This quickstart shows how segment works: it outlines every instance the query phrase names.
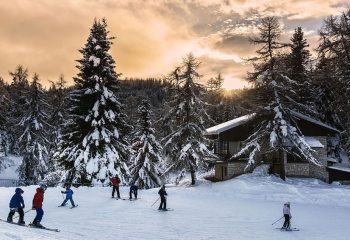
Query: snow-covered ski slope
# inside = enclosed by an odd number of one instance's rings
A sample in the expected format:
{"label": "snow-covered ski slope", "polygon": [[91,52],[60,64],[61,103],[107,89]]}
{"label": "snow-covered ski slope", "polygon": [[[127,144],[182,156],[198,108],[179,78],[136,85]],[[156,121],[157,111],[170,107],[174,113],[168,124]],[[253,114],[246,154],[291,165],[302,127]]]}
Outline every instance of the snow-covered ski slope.
{"label": "snow-covered ski slope", "polygon": [[[82,188],[74,189],[75,202],[79,204],[78,208],[70,209],[69,206],[62,208],[57,207],[62,201],[62,196],[59,188],[49,188],[45,194],[44,208],[45,214],[42,222],[44,226],[61,229],[59,233],[27,228],[0,222],[0,239],[31,239],[35,240],[60,239],[76,240],[89,239],[140,239],[144,240],[171,239],[207,239],[230,240],[234,239],[299,240],[326,240],[330,239],[339,240],[350,240],[350,186],[329,185],[312,179],[290,179],[285,183],[279,179],[271,176],[258,176],[249,174],[225,182],[213,183],[202,181],[195,187],[180,186],[167,188],[168,195],[168,207],[176,210],[169,212],[153,211],[157,208],[158,202],[152,209],[151,204],[158,198],[157,189],[139,191],[141,199],[134,201],[123,201],[110,198],[111,192],[109,187]],[[275,228],[281,226],[282,221],[272,226],[273,222],[282,216],[282,206],[285,201],[291,201],[292,225],[301,231],[281,232]],[[5,219],[8,213],[8,202],[15,188],[0,188],[0,218]],[[35,186],[24,188],[24,197],[27,208],[31,207],[31,201],[35,191]],[[35,213],[32,211],[24,217],[28,224],[33,218]],[[121,197],[127,197],[128,188],[121,188]]]}

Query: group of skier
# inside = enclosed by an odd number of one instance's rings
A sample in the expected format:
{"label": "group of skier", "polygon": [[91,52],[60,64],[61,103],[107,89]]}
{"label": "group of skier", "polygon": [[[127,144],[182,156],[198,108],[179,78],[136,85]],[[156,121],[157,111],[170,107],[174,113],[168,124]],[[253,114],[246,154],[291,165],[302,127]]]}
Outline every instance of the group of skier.
{"label": "group of skier", "polygon": [[[23,196],[21,195],[25,192],[20,188],[16,188],[15,193],[12,197],[9,204],[10,210],[7,218],[7,222],[12,223],[14,215],[17,211],[19,215],[18,224],[21,225],[25,225],[24,216],[24,210],[25,206]],[[44,194],[47,188],[46,184],[40,184],[35,193],[32,203],[32,210],[36,210],[36,215],[33,221],[30,225],[40,228],[44,228],[41,224],[42,219],[44,214],[43,208]],[[292,218],[290,208],[290,202],[286,202],[283,207],[283,216],[285,221],[281,230],[292,230],[290,226],[290,219]],[[73,196],[73,192],[69,185],[67,185],[65,191],[61,191],[61,193],[66,195],[65,199],[60,206],[65,206],[68,201],[70,201],[72,208],[78,206],[74,203]],[[167,211],[166,203],[167,197],[167,193],[165,189],[165,185],[163,185],[158,192],[160,201],[160,204],[158,210]],[[121,182],[117,174],[115,177],[109,178],[112,186],[112,198],[114,198],[115,191],[117,193],[117,197],[120,198],[119,184]],[[129,199],[132,200],[133,198],[137,199],[138,193],[138,187],[134,184],[130,184]]]}
{"label": "group of skier", "polygon": [[[21,195],[25,192],[20,188],[16,188],[15,193],[11,199],[9,204],[10,210],[7,220],[7,222],[12,223],[15,212],[18,212],[19,216],[18,224],[23,225],[25,225],[24,216],[24,210],[25,206],[23,196]],[[45,184],[41,184],[39,188],[37,188],[32,203],[32,210],[36,210],[36,215],[32,223],[33,226],[41,228],[43,227],[40,223],[43,217],[44,213],[43,209],[42,209],[44,197],[45,189],[46,191],[47,187]]]}
{"label": "group of skier", "polygon": [[[9,204],[10,210],[7,218],[7,222],[12,223],[14,214],[18,211],[19,216],[18,225],[25,225],[24,216],[24,210],[25,206],[23,196],[21,195],[25,192],[20,188],[16,188],[15,193],[12,197]],[[32,203],[32,210],[36,210],[36,215],[34,219],[30,225],[34,227],[44,228],[41,223],[44,213],[43,208],[44,194],[47,188],[47,184],[40,184],[35,193]],[[61,193],[66,194],[66,198],[60,206],[64,206],[69,199],[73,207],[75,206],[72,196],[73,192],[68,184],[66,187],[66,191],[61,191]]]}
{"label": "group of skier", "polygon": [[[120,193],[119,186],[121,182],[120,177],[119,179],[118,175],[114,175],[116,176],[110,178],[110,182],[112,186],[112,198],[116,197],[115,196],[115,191],[117,194],[117,199],[119,199],[121,198]],[[129,199],[132,200],[134,195],[134,199],[136,200],[138,195],[138,186],[136,186],[133,182],[130,186],[129,195]]]}

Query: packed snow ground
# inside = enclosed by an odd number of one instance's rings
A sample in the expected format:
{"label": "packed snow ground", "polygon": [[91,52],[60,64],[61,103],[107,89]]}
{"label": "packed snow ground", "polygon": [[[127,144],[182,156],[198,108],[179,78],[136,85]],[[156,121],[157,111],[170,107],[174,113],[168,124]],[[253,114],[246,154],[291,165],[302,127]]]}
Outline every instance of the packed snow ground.
{"label": "packed snow ground", "polygon": [[[75,201],[80,205],[74,209],[57,207],[62,201],[61,188],[50,188],[45,192],[43,225],[54,228],[58,228],[62,231],[57,233],[36,229],[27,228],[0,222],[0,239],[37,239],[67,239],[71,240],[94,239],[141,239],[145,240],[166,239],[218,239],[222,240],[235,239],[261,239],[276,240],[303,239],[312,240],[325,239],[348,240],[350,236],[349,224],[350,220],[350,186],[329,185],[312,179],[290,179],[285,183],[273,176],[261,176],[249,174],[225,182],[213,183],[201,180],[197,187],[189,187],[185,185],[177,187],[168,187],[168,206],[176,210],[165,212],[157,212],[158,202],[154,207],[150,206],[158,198],[157,189],[139,191],[140,199],[136,201],[110,199],[111,189],[107,187],[96,187],[92,188],[82,187],[77,189],[73,188]],[[298,232],[282,232],[274,228],[281,226],[282,221],[273,226],[271,224],[281,216],[282,206],[285,201],[291,201],[292,225],[302,230]],[[0,188],[0,218],[5,219],[8,213],[8,202],[15,188]],[[24,197],[27,208],[29,210],[36,186],[24,187]],[[34,210],[25,215],[25,219],[28,224],[34,217]],[[121,196],[127,198],[128,188],[121,187]]]}

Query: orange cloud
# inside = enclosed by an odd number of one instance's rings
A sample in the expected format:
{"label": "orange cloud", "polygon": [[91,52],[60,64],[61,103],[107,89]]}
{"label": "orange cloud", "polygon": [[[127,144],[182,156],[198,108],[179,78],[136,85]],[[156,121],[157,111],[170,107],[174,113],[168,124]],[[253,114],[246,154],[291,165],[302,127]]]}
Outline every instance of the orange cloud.
{"label": "orange cloud", "polygon": [[[345,5],[344,1],[333,0],[329,1],[303,0],[270,1],[266,0],[259,1],[247,0],[202,0],[185,2],[180,0],[169,1],[153,0],[127,0],[123,1],[105,0],[80,0],[68,1],[46,0],[12,0],[10,1],[0,1],[0,51],[1,55],[0,68],[0,76],[10,81],[8,71],[14,70],[17,64],[21,64],[29,68],[31,73],[38,72],[45,85],[48,79],[56,80],[61,73],[65,75],[68,81],[72,84],[72,77],[77,73],[75,60],[81,58],[78,49],[84,45],[94,18],[106,18],[109,25],[110,36],[116,36],[111,52],[117,63],[117,72],[122,73],[124,77],[157,77],[167,74],[174,66],[180,62],[182,57],[189,52],[193,52],[202,62],[201,73],[205,76],[203,81],[221,72],[227,80],[224,85],[228,88],[237,88],[243,86],[245,73],[248,67],[243,64],[241,58],[253,53],[255,49],[247,44],[247,36],[256,32],[256,19],[264,14],[275,14],[279,16],[286,27],[286,37],[292,29],[292,21],[302,23],[307,19],[314,18],[321,23],[321,18],[328,15],[337,13],[343,9]],[[307,37],[315,42],[317,38],[317,29],[311,21],[306,30],[311,34]]]}

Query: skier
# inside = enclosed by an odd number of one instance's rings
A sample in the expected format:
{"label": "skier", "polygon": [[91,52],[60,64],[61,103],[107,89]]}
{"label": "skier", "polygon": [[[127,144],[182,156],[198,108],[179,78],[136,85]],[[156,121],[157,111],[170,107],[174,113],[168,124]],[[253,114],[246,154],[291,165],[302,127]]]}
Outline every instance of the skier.
{"label": "skier", "polygon": [[110,178],[110,183],[111,181],[113,189],[112,192],[112,198],[114,198],[115,191],[117,191],[117,197],[120,198],[122,197],[120,197],[119,186],[120,182],[121,182],[117,174],[116,173],[115,177]]}
{"label": "skier", "polygon": [[40,223],[44,214],[44,212],[42,208],[44,197],[44,193],[47,188],[46,184],[40,184],[40,187],[36,189],[36,193],[34,196],[33,201],[33,205],[32,209],[35,209],[36,211],[36,215],[33,221],[32,225],[39,228],[44,228]]}
{"label": "skier", "polygon": [[23,210],[25,207],[24,201],[22,195],[25,192],[20,188],[16,188],[15,191],[15,193],[11,199],[9,204],[10,210],[7,220],[7,222],[12,223],[13,221],[13,217],[16,211],[17,212],[19,213],[19,217],[18,224],[21,225],[25,225],[24,218],[24,212]]}
{"label": "skier", "polygon": [[167,211],[166,204],[166,199],[167,193],[165,189],[165,185],[163,185],[160,189],[158,193],[160,195],[161,201],[160,205],[158,209],[159,210]]}
{"label": "skier", "polygon": [[129,197],[130,201],[132,199],[132,195],[133,193],[136,200],[137,198],[138,188],[135,184],[131,184],[130,188]]}
{"label": "skier", "polygon": [[68,184],[66,187],[66,191],[61,191],[61,193],[66,194],[66,198],[65,199],[60,206],[65,206],[68,200],[70,200],[70,202],[73,208],[76,206],[73,200],[73,192]]}
{"label": "skier", "polygon": [[284,204],[283,211],[284,216],[285,220],[282,228],[283,229],[289,230],[290,228],[290,220],[292,216],[291,217],[290,208],[290,202],[288,202]]}

